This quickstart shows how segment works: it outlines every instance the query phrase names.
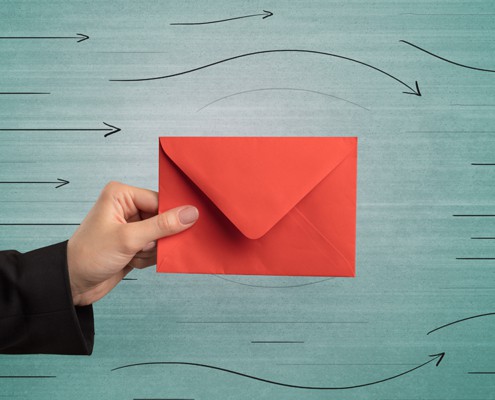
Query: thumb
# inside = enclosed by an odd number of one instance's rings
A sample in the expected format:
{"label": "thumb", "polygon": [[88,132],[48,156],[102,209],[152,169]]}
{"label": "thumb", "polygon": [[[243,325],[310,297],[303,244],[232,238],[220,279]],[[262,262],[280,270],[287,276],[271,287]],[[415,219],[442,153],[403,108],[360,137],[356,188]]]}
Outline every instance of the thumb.
{"label": "thumb", "polygon": [[140,250],[151,241],[178,233],[192,226],[198,218],[199,214],[198,209],[193,206],[182,206],[167,211],[145,220],[126,224],[124,228],[130,230],[129,234],[132,238],[132,241],[136,248],[136,252]]}

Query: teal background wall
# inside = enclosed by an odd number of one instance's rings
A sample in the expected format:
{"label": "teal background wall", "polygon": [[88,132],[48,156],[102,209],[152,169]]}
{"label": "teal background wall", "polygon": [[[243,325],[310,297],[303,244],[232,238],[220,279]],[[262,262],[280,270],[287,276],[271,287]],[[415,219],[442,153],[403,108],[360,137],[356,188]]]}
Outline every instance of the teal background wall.
{"label": "teal background wall", "polygon": [[[399,41],[405,40],[459,64],[495,71],[495,4],[491,1],[129,1],[0,1],[0,37],[70,37],[74,39],[0,39],[0,92],[45,92],[50,94],[0,94],[0,129],[63,129],[40,131],[0,131],[0,181],[71,181],[57,190],[54,184],[0,184],[0,248],[26,251],[70,238],[77,226],[41,224],[79,224],[110,179],[157,190],[158,135],[318,135],[359,136],[357,252],[357,278],[349,279],[155,274],[153,269],[134,272],[109,295],[95,304],[96,342],[92,357],[36,355],[0,357],[0,375],[51,375],[49,379],[0,379],[0,398],[29,399],[198,399],[495,400],[495,314],[467,320],[426,335],[434,328],[471,316],[495,312],[495,240],[495,233],[494,218],[453,215],[495,215],[495,165],[495,155],[495,73],[456,66]],[[353,389],[326,391],[281,387],[212,369],[179,365],[147,365],[112,371],[116,367],[132,363],[176,361],[209,364],[270,380],[301,386],[355,386],[387,379],[419,366],[441,351],[447,353],[438,368],[433,362],[395,379]],[[114,82],[109,79],[141,78],[172,74],[240,54],[271,49],[304,49],[333,53],[374,66],[404,83],[365,65],[340,58],[306,53],[274,53],[242,58],[174,78],[142,82]],[[183,26],[170,23],[212,21],[259,13],[269,9],[274,15],[265,19],[259,16],[205,25]],[[404,94],[406,84],[414,88],[417,80],[422,96]],[[104,138],[103,122],[122,129]],[[90,36],[78,44],[77,33]],[[293,343],[252,343],[261,341],[281,341]]]}

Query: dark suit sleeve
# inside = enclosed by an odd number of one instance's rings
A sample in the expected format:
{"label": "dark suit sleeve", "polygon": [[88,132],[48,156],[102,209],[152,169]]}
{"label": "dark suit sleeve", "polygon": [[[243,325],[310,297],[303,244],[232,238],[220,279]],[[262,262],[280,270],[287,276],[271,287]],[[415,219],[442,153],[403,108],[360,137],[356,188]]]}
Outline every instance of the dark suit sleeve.
{"label": "dark suit sleeve", "polygon": [[0,353],[7,354],[37,353],[54,354],[77,354],[88,355],[92,353],[94,336],[93,306],[75,307],[72,302],[67,263],[67,241],[49,246],[25,253],[20,253],[13,250],[0,252]]}

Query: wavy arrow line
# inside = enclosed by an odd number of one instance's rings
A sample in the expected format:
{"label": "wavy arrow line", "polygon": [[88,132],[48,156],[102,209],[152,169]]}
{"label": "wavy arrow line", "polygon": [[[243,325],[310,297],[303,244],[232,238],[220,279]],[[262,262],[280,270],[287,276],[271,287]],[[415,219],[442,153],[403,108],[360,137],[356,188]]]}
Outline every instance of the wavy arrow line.
{"label": "wavy arrow line", "polygon": [[76,41],[78,42],[78,43],[86,40],[90,37],[84,34],[78,33],[77,32],[77,36],[73,37],[45,37],[41,36],[21,37],[0,37],[0,40],[17,40],[21,39],[26,40],[41,39],[45,40],[60,39],[80,39]]}
{"label": "wavy arrow line", "polygon": [[108,136],[121,131],[121,129],[104,122],[102,123],[111,129],[105,128],[98,128],[94,129],[88,128],[1,128],[0,131],[22,131],[26,132],[35,131],[70,131],[74,132],[93,131],[109,131],[108,133],[104,134],[104,138]]}
{"label": "wavy arrow line", "polygon": [[481,71],[484,72],[495,72],[495,70],[479,68],[470,66],[452,61],[437,55],[418,46],[414,44],[404,40],[399,41],[415,48],[428,54],[434,57],[447,62],[464,68]]}
{"label": "wavy arrow line", "polygon": [[358,385],[337,387],[302,386],[283,383],[269,380],[227,369],[210,365],[204,364],[185,362],[153,362],[132,364],[119,367],[112,369],[112,371],[130,367],[148,365],[188,365],[217,370],[259,381],[275,385],[293,388],[313,390],[341,390],[358,388],[373,385],[394,379],[414,371],[436,360],[436,366],[438,366],[446,354],[443,352],[438,354],[430,355],[431,359],[428,361],[422,364],[404,372],[391,377],[368,383]]}
{"label": "wavy arrow line", "polygon": [[262,20],[270,17],[274,14],[271,12],[266,10],[262,10],[265,12],[260,14],[255,14],[243,16],[236,17],[225,19],[213,21],[206,22],[192,23],[172,23],[169,25],[201,25],[218,23],[235,20],[252,17],[259,16],[263,16]]}
{"label": "wavy arrow line", "polygon": [[57,184],[59,185],[54,187],[57,188],[61,187],[70,183],[69,181],[63,179],[57,178],[57,182],[49,181],[51,182],[45,181],[0,181],[0,184]]}
{"label": "wavy arrow line", "polygon": [[465,321],[477,318],[488,316],[495,315],[495,312],[490,312],[492,313],[487,313],[473,316],[465,318],[455,321],[451,322],[436,328],[428,332],[427,335],[434,332],[449,326]]}
{"label": "wavy arrow line", "polygon": [[272,53],[293,52],[314,54],[328,56],[346,60],[363,65],[377,71],[393,79],[409,89],[411,91],[409,92],[404,91],[405,94],[412,94],[418,96],[422,96],[419,87],[417,80],[415,83],[415,89],[401,80],[383,70],[361,61],[351,58],[331,53],[319,51],[302,49],[275,49],[273,50],[268,50],[252,52],[239,55],[221,60],[195,68],[173,74],[155,77],[131,79],[110,79],[110,81],[123,82],[129,82],[146,81],[164,79],[178,76],[193,72],[223,63],[237,59],[256,55]]}

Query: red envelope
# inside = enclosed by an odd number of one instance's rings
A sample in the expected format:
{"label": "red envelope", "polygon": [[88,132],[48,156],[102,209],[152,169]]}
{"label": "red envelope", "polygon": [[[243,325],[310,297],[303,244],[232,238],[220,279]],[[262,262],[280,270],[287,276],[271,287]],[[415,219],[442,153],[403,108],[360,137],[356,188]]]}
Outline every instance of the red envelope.
{"label": "red envelope", "polygon": [[186,204],[197,206],[200,218],[189,230],[157,241],[157,272],[180,273],[281,275],[294,276],[355,276],[357,137],[161,137],[159,156],[159,213]]}

